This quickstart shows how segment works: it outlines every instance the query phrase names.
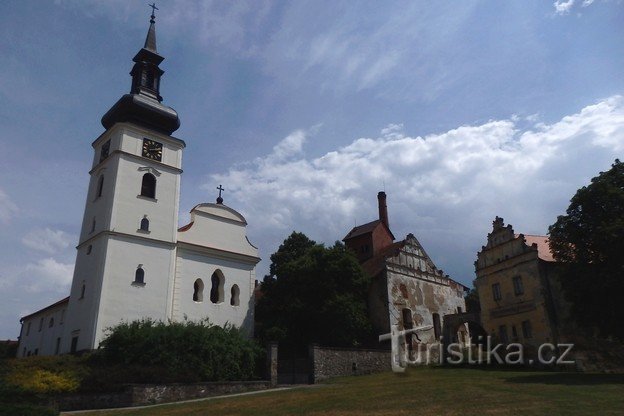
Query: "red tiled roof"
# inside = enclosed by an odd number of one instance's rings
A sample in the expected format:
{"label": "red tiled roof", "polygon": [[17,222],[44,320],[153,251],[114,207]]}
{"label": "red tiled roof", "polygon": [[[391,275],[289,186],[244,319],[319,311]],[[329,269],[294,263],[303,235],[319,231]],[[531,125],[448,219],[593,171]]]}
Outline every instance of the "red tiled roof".
{"label": "red tiled roof", "polygon": [[[547,236],[531,235],[524,235],[525,241],[527,245],[531,246],[535,243],[537,245],[538,255],[539,258],[545,261],[551,262],[555,262],[555,260],[549,246],[549,239]],[[517,238],[520,235],[516,235]]]}
{"label": "red tiled roof", "polygon": [[193,221],[188,224],[179,228],[178,227],[178,232],[184,232],[188,230],[193,226],[194,222]]}
{"label": "red tiled roof", "polygon": [[68,303],[69,301],[69,296],[67,297],[54,303],[39,310],[23,317],[19,320],[21,321],[50,309],[60,305],[64,303]]}

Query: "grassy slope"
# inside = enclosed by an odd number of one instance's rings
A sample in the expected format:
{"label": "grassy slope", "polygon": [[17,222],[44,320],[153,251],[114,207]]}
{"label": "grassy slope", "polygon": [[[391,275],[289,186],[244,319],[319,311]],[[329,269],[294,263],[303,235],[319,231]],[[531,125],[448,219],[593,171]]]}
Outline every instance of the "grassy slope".
{"label": "grassy slope", "polygon": [[307,388],[249,396],[156,407],[136,410],[88,413],[89,416],[102,415],[116,416],[145,415],[166,416],[179,415],[328,415],[332,416],[379,415],[545,415],[585,415],[592,414],[609,415],[624,415],[624,375],[559,373],[448,368],[416,368],[403,375],[389,373],[367,376],[337,379],[319,387]]}

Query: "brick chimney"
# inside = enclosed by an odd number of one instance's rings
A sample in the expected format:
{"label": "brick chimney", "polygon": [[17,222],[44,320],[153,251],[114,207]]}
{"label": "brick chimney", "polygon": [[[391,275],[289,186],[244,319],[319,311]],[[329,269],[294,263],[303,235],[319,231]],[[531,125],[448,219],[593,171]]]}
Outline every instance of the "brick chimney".
{"label": "brick chimney", "polygon": [[385,224],[388,229],[390,229],[388,219],[388,215],[386,201],[386,193],[382,191],[381,190],[378,194],[378,196],[379,220],[384,224]]}

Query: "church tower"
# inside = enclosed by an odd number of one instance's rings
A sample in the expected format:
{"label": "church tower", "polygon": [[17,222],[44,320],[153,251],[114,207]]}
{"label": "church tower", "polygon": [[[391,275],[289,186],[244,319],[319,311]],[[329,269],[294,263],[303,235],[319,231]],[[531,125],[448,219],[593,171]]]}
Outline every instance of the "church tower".
{"label": "church tower", "polygon": [[119,323],[148,317],[157,320],[167,321],[172,315],[173,289],[176,264],[176,247],[182,152],[185,142],[171,135],[181,125],[176,111],[162,104],[160,81],[164,71],[158,67],[164,58],[157,51],[154,12],[144,45],[133,58],[130,93],[122,96],[101,119],[105,130],[92,144],[94,153],[89,185],[71,290],[62,352],[72,352],[96,348],[103,337],[105,329]]}

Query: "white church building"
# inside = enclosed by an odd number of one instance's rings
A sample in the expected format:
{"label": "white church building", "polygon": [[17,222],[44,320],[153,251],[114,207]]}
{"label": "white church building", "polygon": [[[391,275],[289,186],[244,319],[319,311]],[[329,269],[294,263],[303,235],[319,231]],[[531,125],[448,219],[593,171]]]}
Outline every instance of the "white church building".
{"label": "white church building", "polygon": [[190,212],[190,222],[182,227],[178,225],[180,190],[184,141],[171,135],[180,125],[177,112],[161,103],[160,81],[163,71],[158,67],[164,58],[157,53],[154,15],[152,14],[145,44],[133,59],[131,91],[120,98],[101,119],[105,130],[92,144],[94,153],[71,290],[68,297],[22,318],[18,356],[51,355],[97,349],[107,329],[121,322],[148,318],[162,322],[209,319],[212,324],[223,325],[227,323],[243,328],[251,337],[254,321],[253,294],[258,251],[246,237],[246,220],[240,213],[223,204],[220,187],[216,203],[199,203]]}

